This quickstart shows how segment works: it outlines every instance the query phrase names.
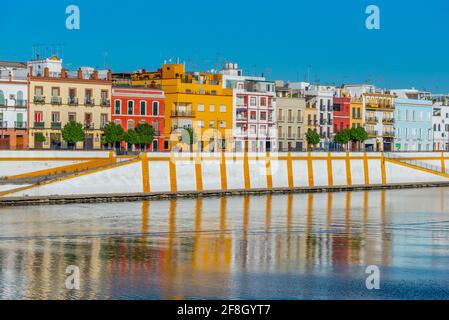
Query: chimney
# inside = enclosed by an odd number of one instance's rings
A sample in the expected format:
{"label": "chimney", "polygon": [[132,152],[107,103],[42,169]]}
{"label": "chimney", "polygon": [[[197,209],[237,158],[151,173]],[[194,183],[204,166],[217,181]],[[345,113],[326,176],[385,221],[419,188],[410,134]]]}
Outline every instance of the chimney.
{"label": "chimney", "polygon": [[99,74],[97,70],[96,69],[93,73],[93,80],[98,80],[98,76]]}
{"label": "chimney", "polygon": [[8,78],[10,83],[12,80],[12,71],[9,71]]}
{"label": "chimney", "polygon": [[63,78],[67,78],[67,70],[63,68],[61,71],[61,77]]}
{"label": "chimney", "polygon": [[112,81],[112,71],[110,70],[108,70],[107,79],[108,81]]}
{"label": "chimney", "polygon": [[82,79],[83,77],[81,68],[79,68],[77,72],[77,77],[78,79]]}
{"label": "chimney", "polygon": [[49,77],[49,69],[50,68],[46,67],[44,69],[44,77],[47,78]]}

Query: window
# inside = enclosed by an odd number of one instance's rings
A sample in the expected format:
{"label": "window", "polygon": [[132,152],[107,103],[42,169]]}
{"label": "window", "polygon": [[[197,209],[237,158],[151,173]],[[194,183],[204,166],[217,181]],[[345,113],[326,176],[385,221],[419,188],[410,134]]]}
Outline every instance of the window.
{"label": "window", "polygon": [[210,105],[209,111],[211,112],[215,112],[215,105]]}
{"label": "window", "polygon": [[219,127],[222,128],[226,128],[226,123],[227,125],[226,121],[220,121],[219,123]]}
{"label": "window", "polygon": [[250,106],[257,106],[257,98],[255,97],[251,97],[250,100]]}
{"label": "window", "polygon": [[43,118],[43,112],[42,112],[38,111],[40,112],[35,112],[34,115],[34,119],[35,123],[40,123],[44,121]]}
{"label": "window", "polygon": [[101,128],[103,129],[106,125],[108,122],[108,114],[101,114],[100,118]]}
{"label": "window", "polygon": [[5,105],[5,98],[4,93],[1,89],[0,92],[0,105],[3,106]]}
{"label": "window", "polygon": [[71,122],[76,122],[76,113],[69,113],[68,116],[68,121]]}
{"label": "window", "polygon": [[43,95],[43,87],[35,87],[35,96],[40,97],[44,96]]}
{"label": "window", "polygon": [[257,112],[255,111],[250,111],[250,120],[257,120]]}
{"label": "window", "polygon": [[69,97],[72,98],[72,99],[76,97],[76,88],[69,88]]}
{"label": "window", "polygon": [[155,116],[159,115],[159,103],[158,101],[154,101],[152,105],[153,108],[152,113]]}
{"label": "window", "polygon": [[[261,112],[260,115],[260,120],[262,121],[266,121],[267,119],[267,113],[265,112]],[[289,113],[289,121],[291,118],[291,110]]]}
{"label": "window", "polygon": [[118,119],[114,121],[116,125],[121,125],[121,120]]}
{"label": "window", "polygon": [[127,125],[127,129],[130,130],[134,129],[134,121],[132,120],[128,120]]}
{"label": "window", "polygon": [[220,108],[220,112],[222,113],[226,113],[227,109],[225,105],[221,105]]}
{"label": "window", "polygon": [[121,113],[121,100],[115,100],[115,114],[120,115]]}
{"label": "window", "polygon": [[85,96],[87,101],[91,99],[92,99],[93,94],[93,90],[91,89],[86,89],[85,92]]}
{"label": "window", "polygon": [[59,123],[60,121],[60,113],[58,112],[53,112],[52,111],[51,116],[52,123]]}
{"label": "window", "polygon": [[140,104],[140,115],[146,115],[147,103],[146,101],[141,101]]}
{"label": "window", "polygon": [[204,120],[198,120],[197,124],[198,128],[204,128]]}
{"label": "window", "polygon": [[128,103],[128,115],[133,115],[134,113],[134,102],[133,100],[129,100]]}
{"label": "window", "polygon": [[256,126],[255,125],[251,125],[250,128],[250,133],[252,134],[256,134]]}
{"label": "window", "polygon": [[204,112],[205,111],[205,107],[204,104],[198,104],[198,112]]}
{"label": "window", "polygon": [[59,97],[60,95],[60,88],[58,87],[52,87],[52,97]]}
{"label": "window", "polygon": [[210,129],[211,128],[215,128],[215,121],[210,121],[209,124]]}
{"label": "window", "polygon": [[266,107],[267,105],[267,98],[265,97],[261,97],[260,100],[260,106]]}

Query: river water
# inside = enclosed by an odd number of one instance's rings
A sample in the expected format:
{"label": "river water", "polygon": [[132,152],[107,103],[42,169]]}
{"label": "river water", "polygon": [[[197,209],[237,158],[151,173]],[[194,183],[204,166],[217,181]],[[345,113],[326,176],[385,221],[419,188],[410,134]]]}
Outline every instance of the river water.
{"label": "river water", "polygon": [[[4,208],[0,208],[0,299],[433,299],[449,299],[449,188],[341,193],[261,196],[145,202]],[[366,268],[372,265],[379,267],[380,290],[368,290]],[[66,286],[68,266],[79,268],[79,290],[69,290]]]}

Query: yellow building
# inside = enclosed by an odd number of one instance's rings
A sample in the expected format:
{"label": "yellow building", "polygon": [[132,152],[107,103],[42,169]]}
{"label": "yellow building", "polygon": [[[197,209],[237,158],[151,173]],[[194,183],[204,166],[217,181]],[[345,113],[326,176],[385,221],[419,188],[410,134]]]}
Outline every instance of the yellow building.
{"label": "yellow building", "polygon": [[[306,135],[310,128],[310,130],[318,132],[319,125],[318,120],[318,109],[317,111],[318,99],[314,96],[306,96],[306,107],[304,111],[304,132]],[[307,139],[304,139],[305,150],[306,149],[310,147],[307,142]]]}
{"label": "yellow building", "polygon": [[184,64],[164,64],[161,69],[156,72],[142,72],[131,75],[131,85],[152,86],[159,86],[166,94],[165,127],[165,149],[177,151],[190,149],[189,143],[185,129],[192,129],[195,135],[193,151],[233,151],[233,137],[232,133],[233,119],[233,89],[223,88],[221,74],[199,72],[195,73],[186,73]]}
{"label": "yellow building", "polygon": [[364,108],[363,99],[362,97],[353,97],[351,98],[350,109],[350,128],[364,127],[363,115],[364,113]]}
{"label": "yellow building", "polygon": [[69,72],[62,68],[62,61],[56,57],[48,59],[29,62],[30,69],[29,92],[29,106],[28,121],[30,125],[29,136],[29,144],[31,149],[56,149],[73,147],[63,141],[61,130],[68,122],[73,121],[80,123],[84,126],[85,134],[85,141],[77,143],[76,148],[89,150],[102,148],[101,140],[104,126],[111,121],[111,105],[110,101],[112,86],[112,74],[108,71],[97,71],[90,68],[82,68],[75,72]]}

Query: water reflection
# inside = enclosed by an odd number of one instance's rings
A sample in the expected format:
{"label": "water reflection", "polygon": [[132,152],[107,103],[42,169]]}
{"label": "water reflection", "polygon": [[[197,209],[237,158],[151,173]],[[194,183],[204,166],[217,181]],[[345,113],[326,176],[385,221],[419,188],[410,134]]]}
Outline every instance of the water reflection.
{"label": "water reflection", "polygon": [[[449,222],[445,199],[449,194],[449,189],[428,189],[350,193],[314,194],[184,200],[115,204],[59,206],[0,209],[0,298],[63,299],[129,298],[148,299],[217,298],[389,298],[430,297],[449,298],[446,271],[449,266]],[[370,292],[364,288],[365,267],[374,264],[381,267],[385,290]],[[65,289],[66,269],[70,265],[79,266],[81,274],[81,291],[72,291]],[[416,284],[421,282],[431,289],[424,292]],[[409,283],[412,287],[406,292],[398,289]]]}

